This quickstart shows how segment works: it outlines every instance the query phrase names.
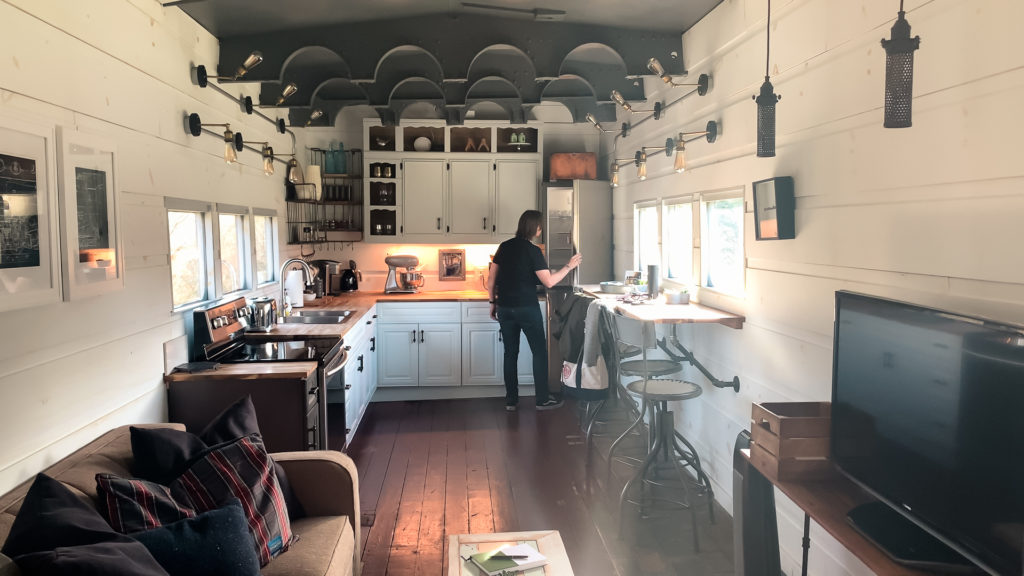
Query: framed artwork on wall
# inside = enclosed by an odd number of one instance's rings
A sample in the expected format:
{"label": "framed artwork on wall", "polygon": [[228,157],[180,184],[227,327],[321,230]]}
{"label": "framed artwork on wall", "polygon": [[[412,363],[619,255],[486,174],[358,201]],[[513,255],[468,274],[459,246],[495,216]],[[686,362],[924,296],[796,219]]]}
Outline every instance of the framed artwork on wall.
{"label": "framed artwork on wall", "polygon": [[792,177],[777,177],[764,180],[753,182],[753,194],[756,240],[775,240],[795,238],[795,227],[794,220],[795,206],[794,187]]}
{"label": "framed artwork on wall", "polygon": [[60,217],[63,259],[62,274],[64,300],[71,300],[89,297],[124,287],[123,253],[118,215],[119,210],[116,173],[117,147],[110,141],[94,135],[63,128],[58,131],[59,153],[58,169],[61,213]]}
{"label": "framed artwork on wall", "polygon": [[0,115],[0,312],[58,302],[61,295],[55,156],[56,146],[54,126]]}
{"label": "framed artwork on wall", "polygon": [[465,280],[466,276],[466,270],[465,249],[441,249],[439,252],[439,280],[444,281],[454,281]]}

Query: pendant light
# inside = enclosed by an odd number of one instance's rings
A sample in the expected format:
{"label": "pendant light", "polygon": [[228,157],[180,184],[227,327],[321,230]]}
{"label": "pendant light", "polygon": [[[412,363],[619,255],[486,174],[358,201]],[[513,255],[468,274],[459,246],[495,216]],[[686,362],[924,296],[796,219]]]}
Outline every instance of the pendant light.
{"label": "pendant light", "polygon": [[891,38],[880,40],[886,52],[886,67],[884,113],[884,128],[903,128],[912,126],[912,99],[914,52],[920,47],[920,36],[910,37],[911,28],[906,19],[902,0],[901,1],[897,19],[891,30]]}
{"label": "pendant light", "polygon": [[770,51],[770,0],[768,0],[768,12],[766,32],[767,40],[765,80],[760,89],[759,95],[753,97],[757,104],[757,157],[775,157],[775,152],[776,115],[775,107],[782,95],[776,95],[769,76]]}

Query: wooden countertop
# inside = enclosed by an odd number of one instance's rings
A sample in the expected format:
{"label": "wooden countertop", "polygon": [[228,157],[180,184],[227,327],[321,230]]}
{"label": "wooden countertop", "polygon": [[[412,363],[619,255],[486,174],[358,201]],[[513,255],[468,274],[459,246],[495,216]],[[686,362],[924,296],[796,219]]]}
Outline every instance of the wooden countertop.
{"label": "wooden countertop", "polygon": [[214,369],[194,373],[180,372],[173,373],[165,376],[165,382],[181,381],[198,378],[205,380],[238,380],[271,378],[276,379],[306,379],[317,369],[317,362],[262,362],[260,363],[218,364]]}
{"label": "wooden countertop", "polygon": [[[653,302],[647,302],[639,304],[628,304],[621,302],[615,303],[615,310],[625,316],[638,320],[664,324],[699,323],[717,323],[736,329],[742,329],[745,317],[692,302],[685,305],[666,304],[663,295]],[[615,300],[623,295],[602,292],[599,285],[586,285],[581,287],[586,294],[605,300]]]}

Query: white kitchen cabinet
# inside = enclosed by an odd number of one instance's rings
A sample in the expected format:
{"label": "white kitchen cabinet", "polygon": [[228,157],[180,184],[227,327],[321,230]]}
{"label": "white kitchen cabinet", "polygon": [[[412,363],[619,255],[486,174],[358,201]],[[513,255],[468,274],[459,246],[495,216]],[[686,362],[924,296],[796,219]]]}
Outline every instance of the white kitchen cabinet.
{"label": "white kitchen cabinet", "polygon": [[378,359],[378,384],[383,387],[400,386],[417,386],[419,378],[418,366],[419,358],[417,343],[418,324],[390,324],[380,323],[377,330],[380,353]]}
{"label": "white kitchen cabinet", "polygon": [[328,390],[329,402],[344,402],[345,422],[345,446],[350,443],[365,413],[376,387],[376,308],[374,307],[358,319],[353,320],[354,324],[344,338],[344,345],[349,358],[344,371],[344,390]]}
{"label": "white kitchen cabinet", "polygon": [[421,303],[403,302],[399,303],[383,303],[379,305],[378,343],[380,350],[378,361],[378,383],[384,387],[411,386],[461,386],[461,324],[459,320],[459,304],[455,302],[427,302]]}
{"label": "white kitchen cabinet", "polygon": [[494,231],[497,238],[507,238],[515,235],[521,214],[525,211],[539,209],[539,179],[538,162],[534,160],[496,160],[495,165],[494,194]]}
{"label": "white kitchen cabinet", "polygon": [[460,324],[420,324],[418,349],[419,359],[419,386],[457,386],[461,384],[461,335]]}
{"label": "white kitchen cabinet", "polygon": [[497,322],[486,322],[462,324],[462,373],[464,386],[487,385],[503,385],[503,345],[500,339],[500,332]]}
{"label": "white kitchen cabinet", "polygon": [[492,162],[488,160],[452,160],[450,164],[449,189],[451,210],[450,231],[452,235],[461,236],[465,235],[490,236],[494,224],[492,204]]}
{"label": "white kitchen cabinet", "polygon": [[446,161],[438,159],[404,159],[401,163],[402,183],[403,220],[401,231],[404,236],[417,236],[421,238],[438,237],[445,235],[447,225],[445,216],[447,207],[446,180]]}

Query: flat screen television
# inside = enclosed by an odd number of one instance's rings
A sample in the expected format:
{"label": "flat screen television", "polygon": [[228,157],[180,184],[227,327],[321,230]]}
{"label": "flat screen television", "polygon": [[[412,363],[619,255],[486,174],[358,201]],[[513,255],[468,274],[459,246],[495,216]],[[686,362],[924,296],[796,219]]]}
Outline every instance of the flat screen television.
{"label": "flat screen television", "polygon": [[[850,519],[859,530],[891,553],[895,560],[926,569],[951,570],[961,555],[989,573],[1021,575],[1024,550],[1024,384],[1024,328],[930,308],[849,292],[836,292],[831,457],[841,471],[879,499],[878,503],[851,511]],[[935,552],[924,550],[936,543]]]}

